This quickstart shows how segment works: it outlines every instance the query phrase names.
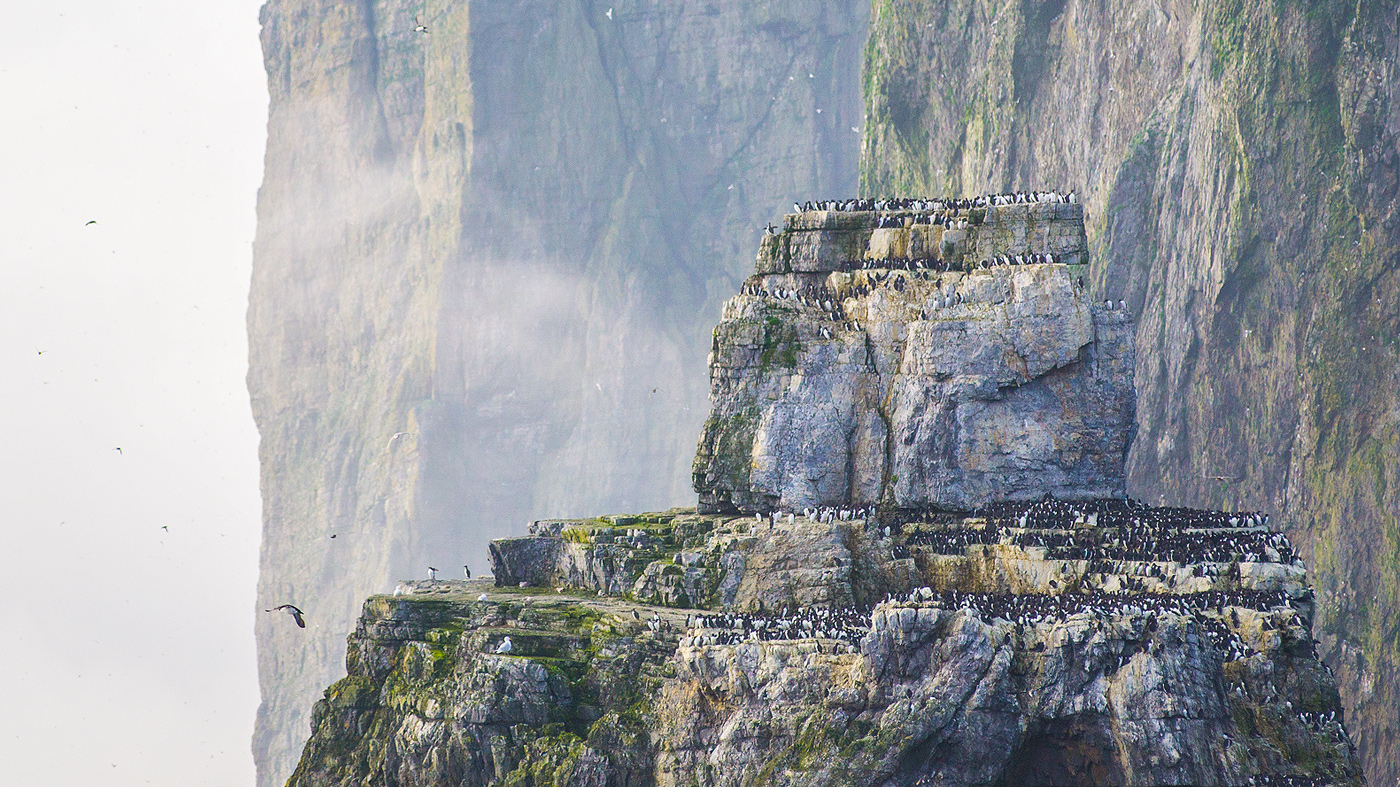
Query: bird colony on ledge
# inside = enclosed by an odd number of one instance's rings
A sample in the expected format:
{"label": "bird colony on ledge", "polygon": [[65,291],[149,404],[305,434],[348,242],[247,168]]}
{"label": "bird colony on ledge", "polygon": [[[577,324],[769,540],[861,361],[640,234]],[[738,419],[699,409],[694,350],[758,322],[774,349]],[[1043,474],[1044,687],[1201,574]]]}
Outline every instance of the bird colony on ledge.
{"label": "bird colony on ledge", "polygon": [[1317,787],[1363,783],[1331,672],[1318,660],[1311,631],[1314,601],[1298,551],[1262,514],[1149,506],[1127,498],[1123,465],[1134,432],[1133,325],[1127,311],[1089,297],[1080,274],[1087,260],[1082,207],[1073,193],[1035,192],[954,200],[859,200],[808,204],[763,237],[754,274],[725,306],[709,358],[712,410],[700,437],[693,472],[700,506],[650,514],[533,522],[527,536],[491,542],[492,577],[401,582],[394,595],[370,597],[347,649],[347,675],[316,705],[311,738],[290,784],[654,784],[660,787],[1061,785]]}

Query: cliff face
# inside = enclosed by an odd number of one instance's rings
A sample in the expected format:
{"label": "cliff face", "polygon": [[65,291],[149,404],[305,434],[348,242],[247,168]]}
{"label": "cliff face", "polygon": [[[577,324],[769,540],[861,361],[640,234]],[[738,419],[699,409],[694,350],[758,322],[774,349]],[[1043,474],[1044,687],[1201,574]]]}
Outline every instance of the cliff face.
{"label": "cliff face", "polygon": [[[634,517],[621,526],[602,520],[540,523],[534,537],[496,542],[497,581],[415,581],[367,601],[347,654],[348,676],[331,686],[313,713],[313,732],[290,784],[627,785],[1133,785],[1360,785],[1360,766],[1342,725],[1335,684],[1312,650],[1310,595],[1286,541],[1201,511],[1192,538],[1167,560],[1118,548],[1155,517],[1183,515],[1116,502],[1090,501],[1057,519],[1043,503],[988,516],[899,523],[892,536],[871,521],[702,516],[687,509]],[[709,614],[667,605],[667,591],[693,583],[678,603],[726,611]]]}
{"label": "cliff face", "polygon": [[[875,507],[808,506],[806,510],[703,514],[694,509],[598,519],[536,521],[529,536],[492,542],[492,581],[406,581],[390,596],[371,597],[349,645],[346,678],[331,685],[313,713],[313,731],[289,785],[704,785],[998,786],[1025,785],[1361,785],[1361,766],[1340,718],[1340,701],[1331,672],[1318,660],[1311,632],[1314,598],[1296,549],[1259,514],[1158,508],[1119,498],[1017,500],[1017,490],[999,490],[984,508],[963,515],[884,497]],[[871,302],[893,302],[950,271],[911,270],[908,261],[878,257],[859,273],[872,277],[856,290],[834,290],[830,313],[854,314]],[[1058,303],[1056,320],[1077,320],[1065,264],[1041,263],[978,270],[989,292],[1020,275],[1021,300]],[[938,355],[977,346],[951,334],[916,329],[945,318],[909,312],[906,353]],[[791,298],[761,287],[726,304],[726,313]],[[999,454],[963,455],[958,469],[972,476],[1001,469]],[[1132,413],[1130,353],[1096,371],[1119,374]],[[806,359],[805,375],[839,372],[839,358],[818,353]],[[1048,440],[1025,458],[1050,465],[1061,448]],[[811,315],[773,315],[774,330],[794,331]],[[840,330],[860,335],[879,324],[865,316]],[[766,389],[767,372],[749,368],[748,387]],[[1126,319],[1105,327],[1094,321],[1092,333],[1127,332]],[[1128,416],[1113,439],[1125,445],[1132,425]],[[1020,339],[1037,335],[1031,322],[1015,325]]]}
{"label": "cliff face", "polygon": [[249,313],[249,388],[260,433],[264,518],[259,604],[294,602],[309,612],[309,629],[292,632],[261,619],[257,628],[262,697],[253,746],[262,786],[284,782],[306,737],[308,709],[319,690],[337,676],[361,598],[432,562],[452,566],[484,556],[488,539],[533,515],[667,504],[689,497],[689,451],[704,409],[703,357],[713,314],[742,277],[756,231],[788,194],[854,190],[861,109],[859,70],[868,6],[855,2],[634,3],[356,2],[269,0],[261,19],[272,104]]}
{"label": "cliff face", "polygon": [[865,70],[868,123],[862,155],[862,192],[874,195],[966,193],[1060,183],[1084,192],[1093,296],[1125,300],[1137,323],[1138,436],[1127,461],[1129,493],[1149,500],[1216,507],[1250,507],[1275,511],[1316,572],[1320,651],[1337,672],[1347,713],[1373,785],[1400,781],[1400,648],[1396,636],[1400,598],[1400,283],[1397,135],[1400,107],[1394,95],[1400,46],[1393,3],[1095,3],[1066,0],[1012,4],[959,0],[875,2]]}
{"label": "cliff face", "polygon": [[[994,500],[1122,496],[1124,491],[1123,460],[1133,426],[1132,336],[1125,310],[1090,303],[1078,268],[1062,264],[979,265],[1000,255],[1055,252],[1077,261],[1085,249],[1079,205],[1060,203],[993,207],[948,220],[965,228],[913,223],[916,214],[880,214],[873,211],[805,213],[788,218],[789,229],[765,238],[748,291],[727,304],[710,353],[712,414],[703,427],[694,482],[706,509],[795,510],[813,506],[973,509]],[[894,219],[910,227],[877,227]]]}

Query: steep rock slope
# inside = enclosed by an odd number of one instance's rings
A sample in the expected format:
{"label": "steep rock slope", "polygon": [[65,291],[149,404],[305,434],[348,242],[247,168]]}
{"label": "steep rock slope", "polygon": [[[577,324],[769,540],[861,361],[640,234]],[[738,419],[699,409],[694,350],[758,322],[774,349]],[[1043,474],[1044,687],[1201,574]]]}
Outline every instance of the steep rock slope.
{"label": "steep rock slope", "polygon": [[259,603],[297,602],[310,616],[306,632],[258,621],[261,706],[253,743],[262,786],[285,781],[306,736],[306,713],[318,691],[341,671],[344,641],[361,599],[431,562],[453,565],[484,555],[488,539],[532,515],[663,504],[688,496],[690,443],[703,412],[705,384],[700,364],[712,315],[742,277],[756,231],[789,194],[854,189],[861,109],[859,71],[868,6],[854,1],[694,4],[680,2],[550,3],[270,0],[261,15],[271,106],[249,313],[249,388],[260,433],[264,522]]}
{"label": "steep rock slope", "polygon": [[1128,460],[1129,493],[1157,502],[1273,509],[1316,571],[1319,635],[1323,656],[1337,671],[1350,723],[1373,785],[1400,781],[1400,398],[1400,220],[1395,209],[1400,184],[1397,20],[1392,3],[1100,2],[1053,0],[1007,4],[972,0],[878,0],[874,5],[865,74],[868,123],[862,151],[862,192],[873,195],[966,193],[1054,184],[1085,192],[1093,287],[1100,298],[1125,299],[1137,322],[1138,437]]}

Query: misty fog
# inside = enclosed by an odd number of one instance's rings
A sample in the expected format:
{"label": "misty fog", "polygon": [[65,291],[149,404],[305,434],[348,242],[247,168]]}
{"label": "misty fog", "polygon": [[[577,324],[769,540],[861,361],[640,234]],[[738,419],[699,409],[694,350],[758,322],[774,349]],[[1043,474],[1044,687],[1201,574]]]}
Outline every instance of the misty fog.
{"label": "misty fog", "polygon": [[63,2],[10,5],[0,37],[0,348],[5,363],[0,379],[0,493],[6,499],[0,579],[10,603],[0,649],[6,696],[0,720],[0,784],[247,785],[254,779],[248,738],[258,698],[252,633],[259,529],[257,441],[244,384],[247,354],[244,323],[265,124],[266,92],[259,48],[256,0],[228,3]]}

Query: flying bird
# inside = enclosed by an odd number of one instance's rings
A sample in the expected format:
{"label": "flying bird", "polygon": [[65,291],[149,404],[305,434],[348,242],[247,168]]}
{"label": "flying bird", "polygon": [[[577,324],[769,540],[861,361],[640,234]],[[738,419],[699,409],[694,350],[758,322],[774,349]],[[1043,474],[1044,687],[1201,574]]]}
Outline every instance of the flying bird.
{"label": "flying bird", "polygon": [[97,220],[88,220],[84,226],[91,226],[97,224]]}
{"label": "flying bird", "polygon": [[122,454],[122,450],[121,447],[115,447],[113,450],[117,451],[120,454]]}
{"label": "flying bird", "polygon": [[415,23],[414,32],[425,34],[429,33],[427,26],[422,23],[416,15],[415,17]]}
{"label": "flying bird", "polygon": [[613,9],[609,8],[606,12],[606,16],[610,21],[612,18]]}
{"label": "flying bird", "polygon": [[285,611],[292,616],[298,626],[304,629],[305,625],[303,617],[303,612],[295,606],[290,604],[285,604],[269,609],[265,609],[265,612]]}

